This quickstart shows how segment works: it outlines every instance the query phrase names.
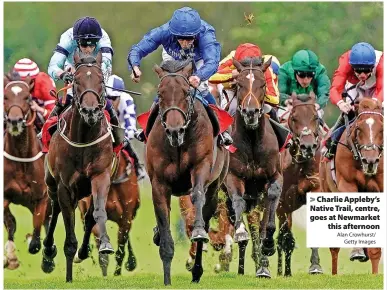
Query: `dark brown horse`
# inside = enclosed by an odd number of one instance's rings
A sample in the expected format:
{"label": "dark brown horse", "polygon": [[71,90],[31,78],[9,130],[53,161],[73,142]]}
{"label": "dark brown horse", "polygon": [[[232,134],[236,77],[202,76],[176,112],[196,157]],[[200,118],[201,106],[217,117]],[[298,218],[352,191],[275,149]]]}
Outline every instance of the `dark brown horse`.
{"label": "dark brown horse", "polygon": [[[234,229],[229,217],[229,212],[227,202],[224,198],[220,197],[218,200],[217,209],[213,217],[214,221],[217,221],[218,225],[217,229],[211,228],[209,230],[209,242],[216,251],[221,251],[219,258],[219,263],[215,265],[214,269],[216,273],[223,271],[229,272],[229,265],[232,259],[232,248]],[[191,237],[194,226],[195,214],[195,209],[190,196],[180,196],[179,201],[180,211],[185,223],[185,227],[187,236]],[[188,271],[191,271],[194,265],[196,256],[197,242],[191,242],[191,246],[189,252],[189,257],[185,264]],[[204,244],[203,249],[204,251]]]}
{"label": "dark brown horse", "polygon": [[34,121],[36,117],[36,113],[30,109],[30,105],[32,98],[30,93],[33,88],[33,82],[28,78],[22,81],[17,72],[12,72],[4,76],[4,108],[6,124],[4,140],[4,224],[8,233],[8,239],[5,248],[4,267],[11,269],[15,269],[20,265],[15,252],[14,236],[16,229],[16,219],[12,214],[9,207],[11,203],[21,205],[29,209],[33,215],[33,234],[29,241],[29,253],[34,254],[38,253],[41,247],[40,233],[42,225],[48,226],[49,213],[48,198],[46,186],[44,182],[44,160],[42,157],[41,147],[34,126]]}
{"label": "dark brown horse", "polygon": [[[238,108],[233,125],[232,137],[237,151],[231,155],[229,170],[225,184],[228,193],[232,201],[232,205],[235,212],[235,232],[234,241],[239,244],[239,263],[238,274],[244,274],[244,265],[245,251],[249,237],[243,219],[243,213],[248,213],[248,222],[252,237],[253,247],[252,257],[255,262],[257,277],[270,277],[268,266],[269,262],[267,257],[275,254],[275,248],[273,236],[275,232],[275,214],[282,189],[283,178],[280,165],[279,146],[276,136],[268,117],[264,114],[263,109],[266,83],[264,75],[265,70],[270,66],[271,59],[263,64],[261,58],[247,58],[240,63],[236,59],[232,60],[240,75],[236,79],[238,87],[237,94]],[[259,212],[264,212],[262,220]]]}
{"label": "dark brown horse", "polygon": [[72,104],[63,114],[58,123],[58,130],[52,137],[45,165],[45,177],[49,195],[52,200],[53,213],[44,245],[42,269],[46,272],[52,270],[54,258],[57,252],[54,243],[54,233],[59,213],[62,212],[66,231],[66,237],[64,247],[64,251],[66,258],[66,281],[71,283],[73,262],[77,249],[78,243],[74,232],[75,220],[75,209],[79,200],[92,194],[92,202],[85,216],[85,233],[82,245],[76,254],[80,260],[88,257],[88,246],[92,228],[97,223],[100,230],[100,253],[114,253],[107,234],[106,227],[107,214],[105,208],[110,185],[111,170],[114,156],[111,137],[111,129],[103,112],[105,104],[105,89],[103,83],[103,76],[101,68],[102,56],[100,51],[96,58],[80,55],[76,52],[74,56],[75,67],[74,82],[74,96]]}
{"label": "dark brown horse", "polygon": [[191,94],[188,78],[192,73],[192,63],[186,64],[173,61],[169,61],[162,64],[161,68],[155,65],[155,71],[160,78],[159,91],[159,114],[149,135],[146,147],[146,161],[148,173],[152,186],[152,195],[157,222],[158,232],[154,240],[160,247],[160,256],[163,262],[165,286],[171,284],[171,263],[174,253],[174,244],[170,229],[170,207],[171,195],[180,196],[190,194],[195,208],[195,218],[191,241],[197,241],[197,250],[195,264],[192,270],[192,282],[199,282],[203,272],[202,263],[202,252],[203,242],[208,242],[208,235],[209,221],[215,212],[217,204],[217,191],[222,183],[228,168],[229,156],[225,148],[217,148],[217,141],[214,137],[214,128],[203,104],[197,101],[195,95]]}
{"label": "dark brown horse", "polygon": [[[316,99],[314,93],[297,95],[293,93],[290,99],[292,106],[288,120],[288,127],[291,131],[293,136],[293,145],[281,154],[284,179],[283,189],[277,210],[277,214],[279,221],[279,233],[277,242],[278,258],[278,275],[282,275],[283,271],[282,266],[282,254],[283,250],[285,254],[285,276],[291,276],[291,257],[295,246],[295,242],[289,221],[293,212],[306,204],[306,193],[311,191],[314,192],[319,192],[319,180],[318,175],[322,137],[319,131],[319,121],[317,111],[315,107]],[[313,247],[312,251],[310,273],[323,273],[319,264],[319,259],[315,255],[316,250]]]}
{"label": "dark brown horse", "polygon": [[[121,275],[122,264],[125,256],[125,247],[127,244],[128,250],[128,259],[125,268],[129,271],[133,271],[136,267],[136,259],[130,242],[129,235],[130,230],[140,204],[140,197],[136,174],[134,168],[127,155],[122,151],[120,151],[118,167],[114,175],[108,196],[106,207],[108,220],[114,221],[118,226],[118,248],[116,252],[116,260],[117,264],[114,274],[116,276]],[[81,218],[84,220],[87,210],[90,206],[91,201],[91,197],[86,197],[78,202],[78,207],[81,213]],[[107,269],[109,261],[108,254],[99,253],[99,262],[103,276],[107,276]],[[97,247],[99,248],[100,244],[99,238],[100,234],[99,227],[95,225],[92,231],[95,237]],[[82,262],[80,260],[73,262]]]}
{"label": "dark brown horse", "polygon": [[[324,159],[320,164],[320,176],[322,192],[384,192],[383,176],[384,172],[383,165],[383,124],[384,118],[382,105],[379,101],[368,98],[364,98],[359,104],[356,118],[350,127],[346,128],[340,139],[335,156],[334,160],[329,162]],[[366,252],[371,260],[372,266],[372,273],[378,273],[378,266],[381,255],[381,248],[370,248]],[[332,275],[337,274],[337,269],[338,255],[340,248],[331,248],[332,262]],[[331,162],[334,162],[334,166],[336,175],[336,183],[331,174]]]}

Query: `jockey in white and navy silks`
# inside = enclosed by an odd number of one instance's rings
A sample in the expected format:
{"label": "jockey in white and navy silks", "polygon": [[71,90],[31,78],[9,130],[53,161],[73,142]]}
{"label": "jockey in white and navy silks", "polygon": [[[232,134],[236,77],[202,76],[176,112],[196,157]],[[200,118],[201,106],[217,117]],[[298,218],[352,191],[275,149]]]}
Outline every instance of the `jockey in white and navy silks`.
{"label": "jockey in white and navy silks", "polygon": [[112,75],[108,78],[106,93],[107,91],[107,99],[111,100],[113,104],[117,111],[118,119],[121,127],[125,128],[125,136],[128,142],[126,142],[124,149],[126,149],[129,154],[133,159],[136,173],[138,180],[142,179],[146,176],[146,172],[144,166],[140,162],[137,154],[136,153],[129,140],[132,140],[136,131],[136,106],[133,99],[130,94],[118,90],[125,90],[125,85],[123,79],[116,75]]}
{"label": "jockey in white and navy silks", "polygon": [[[209,91],[208,84],[208,80],[217,70],[220,59],[221,47],[215,36],[215,29],[201,18],[197,11],[188,7],[184,7],[175,11],[170,21],[148,32],[138,44],[132,46],[128,55],[128,65],[129,71],[135,71],[131,78],[135,82],[139,82],[141,74],[140,67],[141,59],[157,49],[162,44],[163,50],[162,56],[164,61],[170,59],[178,60],[193,59],[194,69],[193,74],[189,79],[191,86],[197,88],[203,98],[203,104],[212,104],[216,105],[216,101]],[[221,134],[225,145],[230,145],[232,140],[228,133],[225,132]],[[136,137],[141,141],[146,140],[143,132]]]}
{"label": "jockey in white and navy silks", "polygon": [[[60,79],[67,83],[73,83],[73,71],[66,69],[73,67],[74,63],[73,57],[74,53],[78,48],[82,53],[95,56],[101,51],[102,55],[102,63],[101,68],[104,76],[105,84],[112,71],[112,59],[113,51],[110,39],[108,35],[101,27],[97,20],[94,18],[86,16],[77,20],[72,28],[70,28],[61,35],[60,40],[55,49],[50,61],[48,69],[48,74],[56,81]],[[66,101],[64,105],[62,105],[62,101],[59,101],[51,112],[50,117],[60,114],[64,109],[70,105],[73,97],[71,91],[69,91],[66,97]],[[110,118],[110,122],[114,125],[118,126],[118,120],[114,109],[110,100],[107,100],[105,109],[109,112]],[[118,135],[113,126],[113,135],[115,140],[120,140],[114,137]]]}

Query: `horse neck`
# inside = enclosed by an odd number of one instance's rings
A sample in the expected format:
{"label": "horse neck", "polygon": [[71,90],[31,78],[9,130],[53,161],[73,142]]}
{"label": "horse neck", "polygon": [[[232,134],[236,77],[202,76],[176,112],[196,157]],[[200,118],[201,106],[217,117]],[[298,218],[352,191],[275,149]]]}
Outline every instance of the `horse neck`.
{"label": "horse neck", "polygon": [[106,123],[104,120],[104,116],[101,120],[91,127],[86,123],[77,108],[75,104],[72,104],[71,112],[66,119],[66,121],[69,127],[68,129],[69,135],[70,140],[77,143],[86,143],[90,141],[93,141],[98,138],[108,130],[103,128],[108,126],[102,126]]}
{"label": "horse neck", "polygon": [[4,143],[5,145],[4,150],[11,155],[22,158],[29,158],[34,156],[40,152],[40,147],[35,129],[33,125],[31,125],[24,128],[23,132],[17,136],[12,136],[7,130],[5,137]]}
{"label": "horse neck", "polygon": [[261,143],[262,143],[263,137],[265,133],[265,125],[266,119],[264,115],[259,119],[259,123],[257,128],[253,130],[246,127],[244,120],[239,111],[237,111],[236,114],[235,122],[236,126],[236,130],[245,142],[246,144],[250,144],[251,146],[249,147],[254,148]]}

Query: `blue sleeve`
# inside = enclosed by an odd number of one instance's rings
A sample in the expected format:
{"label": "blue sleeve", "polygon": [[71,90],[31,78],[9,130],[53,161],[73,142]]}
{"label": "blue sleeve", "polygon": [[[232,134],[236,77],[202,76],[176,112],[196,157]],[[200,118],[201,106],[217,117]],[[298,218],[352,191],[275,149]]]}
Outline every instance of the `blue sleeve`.
{"label": "blue sleeve", "polygon": [[204,33],[203,37],[200,37],[199,42],[199,47],[204,63],[202,67],[195,73],[201,80],[201,81],[205,81],[209,79],[212,75],[216,73],[220,60],[221,49],[219,42],[217,42],[214,29],[210,28]]}
{"label": "blue sleeve", "polygon": [[165,32],[161,26],[156,28],[155,28],[148,32],[138,44],[132,46],[131,50],[129,52],[127,60],[128,60],[128,68],[130,72],[133,66],[140,66],[140,62],[142,58],[143,58],[158,48],[162,43],[163,36]]}

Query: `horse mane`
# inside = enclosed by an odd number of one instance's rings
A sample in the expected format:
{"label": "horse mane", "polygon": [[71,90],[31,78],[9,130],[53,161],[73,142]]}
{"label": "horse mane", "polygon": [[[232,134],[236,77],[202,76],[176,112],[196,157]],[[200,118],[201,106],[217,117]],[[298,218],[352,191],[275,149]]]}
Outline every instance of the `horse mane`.
{"label": "horse mane", "polygon": [[247,57],[243,59],[240,62],[241,65],[246,67],[250,66],[251,63],[253,67],[258,66],[262,66],[263,62],[263,59],[260,57]]}
{"label": "horse mane", "polygon": [[381,102],[379,100],[375,100],[370,98],[364,98],[359,104],[358,114],[364,111],[376,111],[382,113],[383,110]]}
{"label": "horse mane", "polygon": [[188,59],[186,60],[166,60],[161,63],[160,66],[163,70],[168,72],[171,73],[175,73],[185,68],[191,61],[192,60]]}
{"label": "horse mane", "polygon": [[299,94],[296,96],[297,100],[298,100],[305,103],[313,100],[314,98],[308,94]]}

